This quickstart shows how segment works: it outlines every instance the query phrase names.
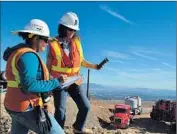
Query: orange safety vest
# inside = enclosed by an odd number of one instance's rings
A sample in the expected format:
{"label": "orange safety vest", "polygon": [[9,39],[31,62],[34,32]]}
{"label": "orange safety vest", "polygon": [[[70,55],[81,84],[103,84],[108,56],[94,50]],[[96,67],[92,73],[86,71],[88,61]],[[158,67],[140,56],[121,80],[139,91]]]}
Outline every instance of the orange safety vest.
{"label": "orange safety vest", "polygon": [[40,61],[41,65],[42,65],[43,73],[44,77],[43,75],[44,80],[49,80],[49,73],[47,68],[45,64],[34,50],[30,48],[26,47],[25,48],[21,48],[13,52],[10,56],[8,60],[6,65],[6,69],[7,85],[7,90],[4,102],[5,107],[10,110],[13,111],[18,112],[22,112],[26,111],[26,110],[31,103],[32,108],[33,107],[37,106],[41,106],[43,105],[42,100],[37,94],[27,93],[22,92],[20,88],[20,79],[19,72],[17,64],[20,57],[22,55],[27,52],[31,52],[35,53]]}
{"label": "orange safety vest", "polygon": [[61,46],[58,39],[54,39],[49,45],[50,45],[50,53],[52,57],[53,58],[51,67],[50,71],[51,76],[56,77],[60,76],[62,74],[66,74],[68,76],[73,76],[79,74],[80,70],[80,67],[83,60],[83,54],[82,47],[80,41],[81,40],[77,37],[75,37],[75,38],[71,40],[70,52],[69,56],[67,56],[61,47]]}

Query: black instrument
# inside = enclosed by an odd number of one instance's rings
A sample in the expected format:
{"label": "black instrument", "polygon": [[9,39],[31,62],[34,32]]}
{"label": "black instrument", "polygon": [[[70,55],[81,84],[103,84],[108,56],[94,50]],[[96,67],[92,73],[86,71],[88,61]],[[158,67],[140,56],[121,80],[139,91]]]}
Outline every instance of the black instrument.
{"label": "black instrument", "polygon": [[105,64],[109,61],[106,57],[100,64],[98,64],[97,68],[98,70],[102,68],[104,64]]}

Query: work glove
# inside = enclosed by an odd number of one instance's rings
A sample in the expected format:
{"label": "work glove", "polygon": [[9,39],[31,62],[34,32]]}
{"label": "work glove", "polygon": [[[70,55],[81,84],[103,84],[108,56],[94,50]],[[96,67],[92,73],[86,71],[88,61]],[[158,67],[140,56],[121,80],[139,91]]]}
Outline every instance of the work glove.
{"label": "work glove", "polygon": [[36,122],[39,127],[40,132],[43,134],[49,134],[50,130],[51,130],[52,124],[47,111],[46,109],[39,106],[36,107],[37,118],[37,122]]}

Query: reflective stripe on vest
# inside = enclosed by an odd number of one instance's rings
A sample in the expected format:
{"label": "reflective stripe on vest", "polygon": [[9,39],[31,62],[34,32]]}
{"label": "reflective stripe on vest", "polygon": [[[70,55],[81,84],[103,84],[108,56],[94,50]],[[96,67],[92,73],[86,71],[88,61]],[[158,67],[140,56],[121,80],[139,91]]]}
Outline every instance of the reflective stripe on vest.
{"label": "reflective stripe on vest", "polygon": [[7,86],[10,87],[18,88],[20,84],[20,80],[19,73],[16,67],[16,58],[18,53],[16,53],[13,58],[11,63],[12,69],[12,73],[14,74],[15,78],[15,80],[13,81],[8,81],[7,79]]}
{"label": "reflective stripe on vest", "polygon": [[35,53],[39,60],[41,64],[43,72],[43,76],[44,80],[49,80],[49,73],[47,67],[35,51],[30,48],[21,48],[12,53],[7,62],[6,68],[7,73],[6,74],[8,84],[7,86],[7,90],[4,102],[5,107],[10,110],[18,112],[23,112],[27,109],[30,104],[34,107],[37,106],[42,106],[43,104],[42,100],[37,94],[27,93],[23,93],[20,88],[20,79],[19,72],[17,66],[18,61],[21,55],[22,55],[27,52],[31,52]]}
{"label": "reflective stripe on vest", "polygon": [[[18,53],[16,53],[13,58],[12,61],[11,65],[12,67],[12,71],[15,77],[15,80],[14,81],[10,80],[9,82],[7,79],[7,85],[8,87],[17,88],[20,86],[20,80],[19,73],[16,67],[16,64],[17,60],[16,62],[17,58],[16,60]],[[36,52],[31,49],[29,49],[25,51],[30,52],[31,52],[35,53],[38,57],[40,61],[42,64],[42,69],[44,64],[45,64],[40,58]],[[44,73],[46,73],[46,75],[50,76],[49,75],[48,69],[47,72],[45,68],[44,71],[45,69]],[[50,78],[45,78],[48,79]]]}
{"label": "reflective stripe on vest", "polygon": [[[80,65],[78,65],[78,67],[69,68],[65,67],[61,67],[62,57],[61,58],[61,53],[60,49],[58,45],[59,45],[57,41],[54,40],[52,46],[56,56],[57,61],[57,65],[56,66],[54,65],[53,64],[51,70],[62,73],[68,73],[68,74],[72,73],[76,73],[80,71]],[[81,44],[78,38],[75,38],[74,41],[79,52],[80,56],[80,63],[82,62],[83,58],[83,54]]]}
{"label": "reflective stripe on vest", "polygon": [[7,81],[7,86],[13,88],[18,88],[19,86],[19,82],[15,81]]}

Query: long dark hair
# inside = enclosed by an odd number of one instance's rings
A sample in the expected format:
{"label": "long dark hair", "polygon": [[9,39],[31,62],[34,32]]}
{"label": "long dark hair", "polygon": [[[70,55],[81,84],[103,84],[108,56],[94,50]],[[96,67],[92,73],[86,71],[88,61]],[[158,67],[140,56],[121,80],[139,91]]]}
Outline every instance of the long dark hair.
{"label": "long dark hair", "polygon": [[[67,29],[69,29],[65,26],[61,24],[59,24],[58,28],[58,32],[59,38],[63,38],[67,36]],[[78,32],[76,32],[73,37],[74,38],[75,37],[79,37]]]}

